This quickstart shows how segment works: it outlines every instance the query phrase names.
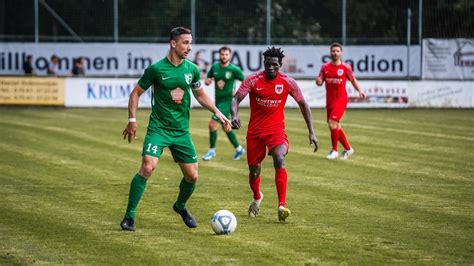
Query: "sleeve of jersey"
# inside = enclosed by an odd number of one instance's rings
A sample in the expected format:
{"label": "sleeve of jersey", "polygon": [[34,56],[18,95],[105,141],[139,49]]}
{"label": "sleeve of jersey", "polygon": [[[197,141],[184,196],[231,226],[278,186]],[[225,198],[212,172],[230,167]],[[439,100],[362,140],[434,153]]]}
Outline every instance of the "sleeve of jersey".
{"label": "sleeve of jersey", "polygon": [[213,72],[213,67],[212,65],[206,76],[207,78],[211,78],[215,75],[213,75],[214,70]]}
{"label": "sleeve of jersey", "polygon": [[255,81],[255,75],[251,75],[244,79],[239,88],[237,92],[244,96],[245,96],[250,92],[254,85]]}
{"label": "sleeve of jersey", "polygon": [[246,78],[245,77],[242,71],[239,67],[236,67],[235,70],[235,74],[237,79],[241,81],[242,81]]}
{"label": "sleeve of jersey", "polygon": [[199,68],[198,70],[197,66],[194,66],[193,69],[193,79],[191,85],[191,89],[193,90],[197,90],[201,88],[200,73]]}
{"label": "sleeve of jersey", "polygon": [[352,81],[354,80],[354,77],[352,69],[350,65],[346,65],[346,69],[347,69],[346,73],[347,73],[346,75],[349,80]]}
{"label": "sleeve of jersey", "polygon": [[144,73],[138,81],[138,85],[144,90],[146,90],[152,85],[155,78],[156,78],[156,74],[153,68],[149,67],[147,67],[144,72]]}
{"label": "sleeve of jersey", "polygon": [[287,80],[290,87],[289,90],[289,94],[293,97],[296,102],[299,102],[304,99],[304,97],[301,90],[295,80],[291,78],[287,78],[289,79]]}

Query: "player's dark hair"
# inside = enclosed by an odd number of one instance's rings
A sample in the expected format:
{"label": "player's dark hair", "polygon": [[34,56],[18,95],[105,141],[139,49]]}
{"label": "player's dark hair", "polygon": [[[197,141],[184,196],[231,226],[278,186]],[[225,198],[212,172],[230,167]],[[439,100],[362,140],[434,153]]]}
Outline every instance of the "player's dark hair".
{"label": "player's dark hair", "polygon": [[282,60],[284,56],[285,58],[284,51],[280,48],[276,48],[273,46],[272,48],[268,47],[266,51],[263,53],[264,59],[268,57],[277,57],[279,60],[280,65],[282,64]]}
{"label": "player's dark hair", "polygon": [[330,50],[334,47],[339,47],[341,50],[342,52],[342,44],[341,44],[337,42],[333,42],[330,46]]}
{"label": "player's dark hair", "polygon": [[230,49],[228,46],[224,46],[219,49],[219,53],[221,53],[221,52],[226,50],[230,52],[228,53],[232,53],[231,47]]}
{"label": "player's dark hair", "polygon": [[173,28],[170,32],[170,41],[172,40],[176,40],[180,35],[187,34],[191,34],[191,30],[187,28],[183,27],[175,27],[177,28]]}

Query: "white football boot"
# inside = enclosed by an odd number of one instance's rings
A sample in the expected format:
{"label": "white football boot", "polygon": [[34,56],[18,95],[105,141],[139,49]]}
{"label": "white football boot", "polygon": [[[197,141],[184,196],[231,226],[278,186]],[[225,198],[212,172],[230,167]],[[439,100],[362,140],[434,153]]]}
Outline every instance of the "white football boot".
{"label": "white football boot", "polygon": [[348,160],[346,159],[354,153],[354,149],[352,147],[348,150],[344,150],[341,155],[340,160]]}
{"label": "white football boot", "polygon": [[326,157],[327,160],[332,160],[336,159],[339,155],[339,153],[337,151],[331,150],[327,156]]}

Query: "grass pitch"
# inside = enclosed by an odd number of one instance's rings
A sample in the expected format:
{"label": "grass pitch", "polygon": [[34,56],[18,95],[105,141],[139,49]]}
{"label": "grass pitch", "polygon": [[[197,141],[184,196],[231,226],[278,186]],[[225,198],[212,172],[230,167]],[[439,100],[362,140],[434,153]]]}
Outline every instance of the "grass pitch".
{"label": "grass pitch", "polygon": [[[139,110],[139,138],[131,145],[122,140],[121,133],[126,123],[127,111],[123,109],[73,109],[0,107],[0,184],[2,199],[0,206],[0,263],[102,264],[314,264],[325,263],[383,264],[392,263],[415,264],[474,264],[474,110],[348,110],[343,121],[344,128],[356,153],[347,161],[326,161],[325,156],[330,149],[329,131],[325,123],[325,110],[313,110],[315,130],[320,143],[320,150],[315,155],[308,143],[307,132],[299,110],[286,110],[287,131],[291,145],[286,161],[289,178],[287,202],[292,214],[285,224],[277,222],[276,196],[271,158],[267,157],[263,165],[261,188],[265,196],[261,208],[261,216],[255,219],[248,218],[246,212],[252,195],[248,186],[246,161],[232,161],[233,149],[220,129],[216,159],[200,163],[200,180],[188,207],[199,221],[199,227],[191,231],[171,209],[177,194],[181,174],[167,149],[150,181],[138,210],[137,231],[133,233],[121,231],[119,225],[125,211],[130,181],[140,164],[141,147],[150,110]],[[192,112],[191,130],[198,153],[201,157],[208,149],[208,130],[209,112],[195,108]],[[219,209],[228,209],[238,217],[238,229],[232,236],[215,236],[209,224],[212,214]],[[248,123],[248,109],[241,111],[241,119]],[[243,143],[246,129],[238,131],[239,138]]]}

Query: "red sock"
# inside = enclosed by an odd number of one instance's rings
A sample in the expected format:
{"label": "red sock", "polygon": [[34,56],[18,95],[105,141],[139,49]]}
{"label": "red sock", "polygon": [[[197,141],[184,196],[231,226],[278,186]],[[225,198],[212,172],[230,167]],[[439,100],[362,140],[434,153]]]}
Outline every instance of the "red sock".
{"label": "red sock", "polygon": [[339,140],[343,146],[345,150],[350,150],[351,147],[344,132],[342,128],[339,131]]}
{"label": "red sock", "polygon": [[259,176],[254,179],[250,176],[249,177],[249,183],[250,187],[253,192],[253,198],[257,200],[259,200],[261,196],[260,193],[260,178]]}
{"label": "red sock", "polygon": [[339,133],[340,131],[337,127],[336,129],[332,129],[331,132],[332,149],[335,151],[338,151],[338,147]]}
{"label": "red sock", "polygon": [[287,178],[288,180],[286,168],[281,168],[279,169],[275,169],[275,180],[277,191],[279,203],[278,206],[282,206],[284,207],[286,206],[286,202],[287,182]]}

